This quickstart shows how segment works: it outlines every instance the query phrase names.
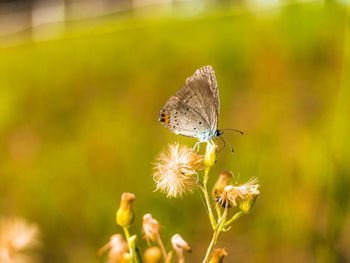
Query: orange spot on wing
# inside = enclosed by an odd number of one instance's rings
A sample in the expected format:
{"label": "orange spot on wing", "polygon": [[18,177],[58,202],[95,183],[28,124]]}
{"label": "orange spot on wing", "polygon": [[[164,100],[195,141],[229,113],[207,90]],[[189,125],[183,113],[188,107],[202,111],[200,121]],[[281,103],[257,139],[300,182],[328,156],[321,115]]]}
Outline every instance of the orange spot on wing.
{"label": "orange spot on wing", "polygon": [[163,123],[168,124],[170,121],[170,117],[167,113],[164,118],[165,120],[165,122]]}
{"label": "orange spot on wing", "polygon": [[160,114],[160,116],[159,121],[165,124],[168,124],[170,121],[170,116],[168,112],[164,112]]}

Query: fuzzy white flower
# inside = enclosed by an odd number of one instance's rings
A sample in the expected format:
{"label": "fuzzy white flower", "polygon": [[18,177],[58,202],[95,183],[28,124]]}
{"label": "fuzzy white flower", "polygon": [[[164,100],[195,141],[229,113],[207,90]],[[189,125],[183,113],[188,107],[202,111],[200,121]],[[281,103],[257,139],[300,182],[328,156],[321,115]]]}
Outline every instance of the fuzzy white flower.
{"label": "fuzzy white flower", "polygon": [[242,201],[244,201],[248,199],[253,199],[253,198],[258,196],[260,193],[258,189],[261,186],[258,184],[258,179],[256,178],[251,178],[247,183],[240,185],[235,185],[237,186],[230,185],[226,186],[224,190],[220,196],[218,198],[218,202],[224,205],[225,205],[227,201],[230,201],[234,207],[237,206],[237,200]]}
{"label": "fuzzy white flower", "polygon": [[155,166],[154,179],[157,184],[157,189],[167,194],[167,197],[175,197],[182,196],[186,192],[191,192],[192,186],[196,183],[197,179],[196,177],[197,173],[196,171],[202,169],[203,160],[203,156],[197,154],[192,152],[192,149],[187,146],[176,143],[169,146],[169,150],[167,154],[161,153],[158,159],[158,162]]}

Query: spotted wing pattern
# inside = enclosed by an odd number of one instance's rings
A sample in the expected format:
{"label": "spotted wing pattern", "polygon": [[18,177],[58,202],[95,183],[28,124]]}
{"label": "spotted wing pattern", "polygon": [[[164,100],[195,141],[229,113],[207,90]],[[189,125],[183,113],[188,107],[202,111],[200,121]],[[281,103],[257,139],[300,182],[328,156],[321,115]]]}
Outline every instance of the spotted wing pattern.
{"label": "spotted wing pattern", "polygon": [[207,79],[198,77],[187,81],[186,85],[177,92],[176,95],[170,98],[160,113],[160,121],[172,132],[186,136],[195,137],[203,141],[207,141],[213,137],[217,127],[217,122],[218,118],[217,113],[217,109],[214,97]]}
{"label": "spotted wing pattern", "polygon": [[210,65],[208,65],[200,68],[196,70],[194,74],[186,79],[186,83],[193,81],[193,80],[202,78],[204,79],[208,82],[209,86],[210,89],[214,97],[215,104],[216,108],[217,116],[219,119],[220,107],[219,92],[218,90],[216,78],[215,73],[213,69]]}

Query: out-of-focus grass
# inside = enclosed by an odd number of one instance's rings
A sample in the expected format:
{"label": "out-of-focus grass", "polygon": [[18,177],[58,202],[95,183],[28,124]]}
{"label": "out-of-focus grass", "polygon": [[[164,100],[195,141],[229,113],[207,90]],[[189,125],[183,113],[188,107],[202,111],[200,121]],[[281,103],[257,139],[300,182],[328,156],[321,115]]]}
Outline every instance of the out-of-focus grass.
{"label": "out-of-focus grass", "polygon": [[173,233],[181,233],[191,244],[194,251],[188,262],[199,262],[210,239],[209,224],[197,193],[179,200],[170,200],[154,190],[151,167],[156,154],[168,144],[177,140],[193,145],[194,141],[174,135],[157,123],[158,111],[169,98],[199,66],[211,64],[216,71],[220,91],[221,105],[220,127],[244,129],[246,136],[228,135],[237,153],[232,157],[228,148],[219,154],[216,170],[231,169],[241,181],[256,175],[261,179],[261,193],[252,216],[240,219],[231,231],[223,235],[218,245],[227,248],[229,255],[227,262],[343,262],[350,259],[348,247],[350,234],[349,199],[350,178],[348,157],[350,152],[347,136],[349,111],[348,102],[349,89],[348,71],[343,71],[344,59],[345,8],[330,2],[324,5],[316,4],[290,5],[271,17],[257,17],[249,13],[204,15],[194,19],[166,19],[148,22],[144,25],[137,19],[106,27],[79,36],[79,32],[67,33],[66,37],[57,40],[0,49],[0,194],[1,214],[22,216],[38,223],[42,227],[43,245],[43,262],[103,262],[95,256],[96,250],[106,242],[111,234],[122,230],[115,226],[114,215],[122,191],[130,191],[136,194],[137,223],[134,229],[140,234],[141,215],[149,211],[165,226],[164,235],[167,240]]}

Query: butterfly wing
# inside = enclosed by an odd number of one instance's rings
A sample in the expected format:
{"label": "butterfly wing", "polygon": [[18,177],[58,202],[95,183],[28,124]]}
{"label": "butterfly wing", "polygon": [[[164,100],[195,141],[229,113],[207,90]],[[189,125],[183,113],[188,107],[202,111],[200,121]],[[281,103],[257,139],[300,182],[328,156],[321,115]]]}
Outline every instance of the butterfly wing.
{"label": "butterfly wing", "polygon": [[215,73],[213,69],[210,65],[208,65],[200,68],[196,70],[194,74],[186,79],[186,83],[188,83],[197,79],[204,79],[206,80],[213,95],[216,109],[217,123],[218,121],[220,110],[220,106],[219,93],[216,78]]}
{"label": "butterfly wing", "polygon": [[203,141],[207,141],[213,137],[217,127],[217,117],[215,99],[211,91],[207,79],[201,78],[197,78],[187,82],[186,85],[177,92],[176,95],[170,98],[160,113],[160,121],[163,122],[164,126],[175,133],[191,137],[195,137]]}

